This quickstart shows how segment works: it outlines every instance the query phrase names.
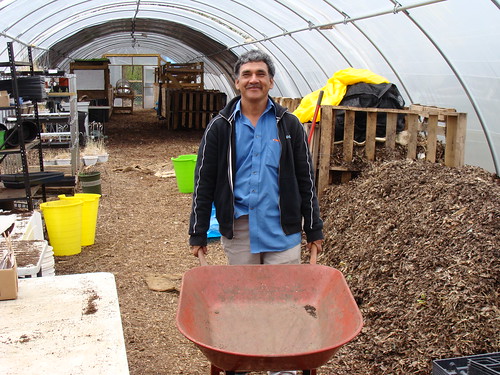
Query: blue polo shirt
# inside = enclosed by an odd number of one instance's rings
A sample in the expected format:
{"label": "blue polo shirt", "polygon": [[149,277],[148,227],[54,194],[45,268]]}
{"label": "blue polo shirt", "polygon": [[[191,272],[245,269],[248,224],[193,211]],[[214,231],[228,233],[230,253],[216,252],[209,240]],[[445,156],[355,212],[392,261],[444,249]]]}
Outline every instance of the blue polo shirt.
{"label": "blue polo shirt", "polygon": [[245,215],[249,215],[250,253],[255,253],[287,250],[299,244],[301,240],[300,232],[288,236],[283,232],[280,221],[278,177],[281,146],[278,136],[277,122],[273,103],[269,100],[266,109],[259,119],[255,127],[241,112],[240,102],[238,102],[235,111],[236,161],[236,170],[234,191],[235,197],[235,218]]}

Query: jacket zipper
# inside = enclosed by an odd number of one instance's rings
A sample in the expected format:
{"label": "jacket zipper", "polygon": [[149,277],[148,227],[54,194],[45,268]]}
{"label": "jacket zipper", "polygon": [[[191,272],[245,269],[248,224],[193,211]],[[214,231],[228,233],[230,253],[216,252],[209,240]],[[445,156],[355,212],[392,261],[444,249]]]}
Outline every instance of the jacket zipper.
{"label": "jacket zipper", "polygon": [[[281,139],[280,140],[280,157],[278,165],[278,182],[277,180],[278,186],[278,205],[279,215],[280,225],[284,232],[282,221],[281,203],[280,188],[279,189],[280,185],[281,163],[281,157],[283,149],[283,143]],[[280,137],[279,124],[285,112],[283,112],[280,117],[276,117],[276,126],[278,134],[278,138]]]}
{"label": "jacket zipper", "polygon": [[223,119],[226,120],[230,127],[230,132],[228,152],[227,156],[228,158],[228,166],[229,164],[228,173],[228,179],[232,196],[232,232],[234,236],[234,214],[235,198],[234,193],[233,174],[232,149],[232,145],[233,123],[227,118],[222,114],[220,114]]}

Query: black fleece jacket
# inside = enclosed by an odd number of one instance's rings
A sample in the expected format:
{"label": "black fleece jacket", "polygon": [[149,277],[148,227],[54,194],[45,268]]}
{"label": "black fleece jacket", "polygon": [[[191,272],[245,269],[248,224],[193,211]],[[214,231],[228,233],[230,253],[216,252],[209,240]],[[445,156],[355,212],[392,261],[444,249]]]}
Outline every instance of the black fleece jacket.
{"label": "black fleece jacket", "polygon": [[[235,97],[208,124],[199,147],[195,175],[194,189],[189,229],[190,246],[205,246],[207,242],[207,232],[209,228],[212,202],[215,206],[220,233],[229,239],[233,238],[234,204],[235,153],[234,108],[240,97]],[[323,238],[322,228],[323,224],[319,214],[319,206],[314,183],[314,172],[305,131],[297,117],[273,101],[276,109],[276,117],[279,137],[281,144],[281,152],[278,176],[281,225],[285,234],[297,233],[304,229],[308,243]]]}

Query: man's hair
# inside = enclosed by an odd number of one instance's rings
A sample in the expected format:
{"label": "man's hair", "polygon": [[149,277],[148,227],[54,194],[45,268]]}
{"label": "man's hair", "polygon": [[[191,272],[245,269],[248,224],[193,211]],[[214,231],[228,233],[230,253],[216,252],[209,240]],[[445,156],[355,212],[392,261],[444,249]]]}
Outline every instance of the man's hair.
{"label": "man's hair", "polygon": [[269,55],[259,50],[251,50],[242,54],[238,59],[234,67],[234,72],[236,77],[238,77],[240,72],[241,65],[251,62],[263,62],[267,65],[269,74],[273,79],[275,72],[274,64]]}

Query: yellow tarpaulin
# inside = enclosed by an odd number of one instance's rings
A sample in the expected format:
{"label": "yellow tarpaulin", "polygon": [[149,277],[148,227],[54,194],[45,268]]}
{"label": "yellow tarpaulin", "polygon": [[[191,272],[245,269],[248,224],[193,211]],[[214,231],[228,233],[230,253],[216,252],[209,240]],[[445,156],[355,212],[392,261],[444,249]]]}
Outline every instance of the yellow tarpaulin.
{"label": "yellow tarpaulin", "polygon": [[[321,104],[324,105],[339,105],[346,92],[347,86],[362,82],[371,84],[390,83],[387,79],[372,72],[366,69],[360,69],[348,68],[335,72],[333,76],[329,79],[324,87],[313,92],[307,95],[302,99],[300,104],[293,113],[297,116],[302,123],[312,122],[313,117],[320,91],[323,90],[324,92]],[[319,114],[317,119],[319,122]]]}

